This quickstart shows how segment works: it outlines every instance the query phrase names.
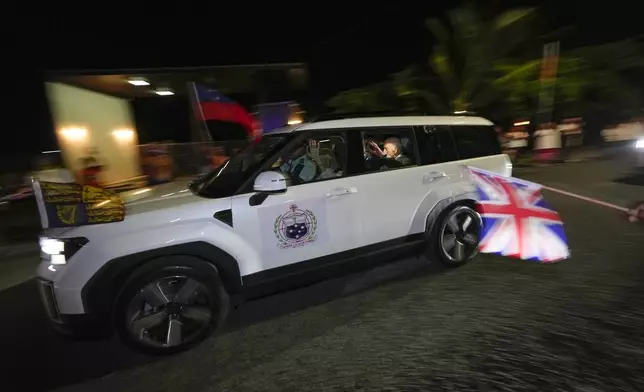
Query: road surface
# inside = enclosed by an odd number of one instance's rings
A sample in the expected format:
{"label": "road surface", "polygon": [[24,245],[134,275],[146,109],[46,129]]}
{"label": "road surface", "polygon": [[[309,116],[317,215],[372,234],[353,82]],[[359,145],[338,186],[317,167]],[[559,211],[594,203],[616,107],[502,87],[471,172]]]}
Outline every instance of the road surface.
{"label": "road surface", "polygon": [[622,206],[627,206],[638,200],[644,200],[644,175],[636,175],[630,172],[627,165],[619,159],[586,162],[570,163],[548,167],[519,168],[515,170],[515,175],[546,185],[598,199]]}
{"label": "road surface", "polygon": [[[547,197],[565,221],[573,258],[553,266],[485,256],[458,270],[446,271],[417,259],[409,259],[288,293],[248,303],[233,312],[227,330],[193,350],[174,357],[158,359],[132,354],[116,342],[65,342],[47,328],[32,280],[0,292],[2,355],[3,390],[120,391],[246,391],[509,390],[644,391],[644,273],[644,226],[627,223],[617,211],[548,192]],[[644,186],[611,181],[615,173],[605,168],[606,161],[518,171],[525,178],[564,187],[617,204],[629,202],[644,194]]]}

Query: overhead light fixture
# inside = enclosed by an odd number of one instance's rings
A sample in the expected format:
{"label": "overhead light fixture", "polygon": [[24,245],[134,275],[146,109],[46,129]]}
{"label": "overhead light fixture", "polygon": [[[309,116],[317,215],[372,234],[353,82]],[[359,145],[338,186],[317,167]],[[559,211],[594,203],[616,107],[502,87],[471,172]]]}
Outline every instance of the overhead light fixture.
{"label": "overhead light fixture", "polygon": [[113,135],[117,140],[122,141],[132,141],[134,138],[134,131],[130,129],[117,129],[112,132]]}
{"label": "overhead light fixture", "polygon": [[516,126],[520,126],[529,125],[530,123],[530,121],[520,121],[522,122],[517,122],[512,125]]}
{"label": "overhead light fixture", "polygon": [[127,82],[135,86],[147,86],[151,84],[146,80],[147,79],[142,78],[130,78]]}
{"label": "overhead light fixture", "polygon": [[167,96],[174,95],[174,93],[172,90],[168,89],[158,89],[154,92],[158,95],[161,96]]}
{"label": "overhead light fixture", "polygon": [[77,141],[86,138],[87,134],[87,129],[79,127],[70,127],[68,128],[64,128],[60,131],[63,136],[67,139],[71,141]]}

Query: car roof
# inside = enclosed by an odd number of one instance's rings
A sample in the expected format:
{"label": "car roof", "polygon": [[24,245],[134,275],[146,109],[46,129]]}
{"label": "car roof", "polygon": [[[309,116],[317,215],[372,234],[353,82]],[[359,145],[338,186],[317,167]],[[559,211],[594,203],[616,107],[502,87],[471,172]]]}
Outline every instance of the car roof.
{"label": "car roof", "polygon": [[395,117],[380,117],[352,118],[306,123],[288,126],[271,131],[270,134],[281,133],[287,133],[311,130],[329,130],[341,128],[346,129],[372,127],[399,126],[442,125],[455,125],[488,126],[495,125],[490,121],[482,117],[460,116],[399,116]]}

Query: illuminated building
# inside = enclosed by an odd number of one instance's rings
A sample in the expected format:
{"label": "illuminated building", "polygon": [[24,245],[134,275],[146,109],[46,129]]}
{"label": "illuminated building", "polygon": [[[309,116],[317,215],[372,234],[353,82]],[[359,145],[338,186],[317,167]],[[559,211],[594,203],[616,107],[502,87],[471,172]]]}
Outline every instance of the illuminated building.
{"label": "illuminated building", "polygon": [[244,139],[246,135],[243,129],[237,124],[218,122],[201,124],[195,120],[192,82],[215,90],[243,105],[250,113],[267,104],[286,102],[288,107],[293,109],[288,116],[288,122],[302,121],[301,110],[296,102],[306,91],[308,84],[308,69],[301,63],[272,64],[206,67],[192,68],[80,70],[49,72],[46,76],[46,88],[58,143],[66,166],[73,171],[79,171],[81,158],[95,153],[105,158],[110,169],[106,181],[112,183],[141,174],[137,146],[145,143],[170,141],[179,143]]}

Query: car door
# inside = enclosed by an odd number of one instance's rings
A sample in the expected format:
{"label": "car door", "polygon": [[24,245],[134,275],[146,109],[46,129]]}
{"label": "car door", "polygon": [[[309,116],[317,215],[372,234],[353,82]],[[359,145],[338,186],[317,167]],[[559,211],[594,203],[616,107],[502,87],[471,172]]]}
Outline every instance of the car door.
{"label": "car door", "polygon": [[[299,138],[293,150],[300,147],[300,141],[317,142],[323,155],[315,158],[321,162],[316,179],[300,183],[294,181],[287,187],[286,192],[279,194],[270,194],[260,205],[251,205],[251,198],[255,192],[233,196],[232,202],[234,229],[256,253],[259,264],[250,273],[323,257],[349,250],[358,245],[362,234],[362,225],[359,213],[359,196],[361,191],[350,175],[350,168],[347,161],[348,151],[348,143],[346,132],[340,131],[325,130],[306,134]],[[288,156],[293,152],[286,150],[282,156]],[[281,167],[279,161],[274,166]]]}
{"label": "car door", "polygon": [[439,164],[427,166],[425,162],[420,160],[418,145],[412,127],[380,127],[361,130],[363,139],[377,138],[383,141],[393,137],[402,141],[407,140],[407,145],[403,147],[406,156],[412,160],[410,165],[385,167],[390,160],[382,160],[383,166],[371,165],[366,161],[361,175],[357,177],[356,185],[362,190],[359,197],[365,223],[363,230],[365,241],[371,244],[380,244],[390,242],[407,241],[424,232],[426,216],[425,210],[429,211],[442,197],[439,189],[449,188],[450,177],[446,168]]}

